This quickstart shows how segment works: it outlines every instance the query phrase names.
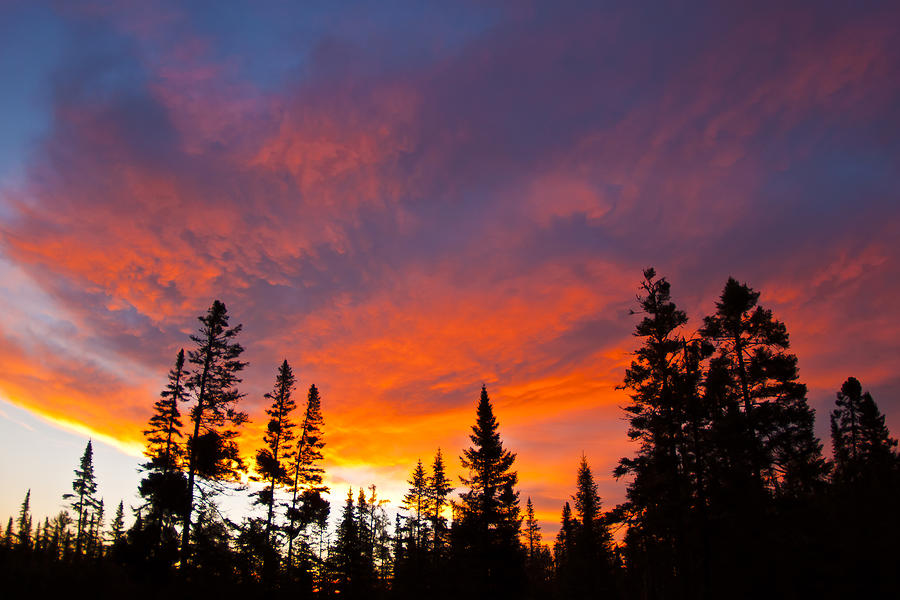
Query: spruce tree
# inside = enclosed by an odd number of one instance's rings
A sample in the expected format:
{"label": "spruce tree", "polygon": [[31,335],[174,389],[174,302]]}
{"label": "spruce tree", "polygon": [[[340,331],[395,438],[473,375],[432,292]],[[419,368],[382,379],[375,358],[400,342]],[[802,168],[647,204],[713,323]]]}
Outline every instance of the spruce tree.
{"label": "spruce tree", "polygon": [[275,503],[275,491],[277,487],[292,485],[289,468],[292,463],[294,449],[291,445],[295,438],[293,431],[295,426],[291,416],[297,405],[292,397],[296,380],[286,359],[278,369],[273,391],[266,394],[265,398],[271,401],[271,406],[265,410],[270,419],[263,439],[265,446],[258,450],[256,457],[256,469],[262,479],[267,483],[267,487],[257,494],[256,502],[265,506],[267,511],[264,534],[266,545],[270,546]]}
{"label": "spruce tree", "polygon": [[118,546],[123,539],[125,531],[124,518],[124,506],[123,501],[120,500],[111,523],[109,541],[109,545],[114,548]]}
{"label": "spruce tree", "polygon": [[[472,526],[483,532],[494,531],[504,526],[517,528],[514,523],[504,522],[504,508],[501,504],[500,497],[505,487],[517,484],[517,474],[511,470],[516,455],[504,448],[498,431],[499,425],[493,413],[492,406],[485,387],[483,385],[477,409],[477,419],[470,436],[473,446],[464,450],[461,458],[462,466],[469,471],[469,477],[461,477],[462,483],[470,489],[461,495],[460,507],[462,520],[468,525]],[[485,534],[484,539],[491,537]]]}
{"label": "spruce tree", "polygon": [[569,559],[573,577],[578,581],[572,595],[577,598],[607,597],[614,593],[612,562],[612,537],[601,511],[601,503],[597,486],[585,456],[582,455],[577,474],[576,492],[573,498],[577,520],[574,529],[574,543]]}
{"label": "spruce tree", "polygon": [[184,350],[180,349],[176,357],[175,365],[169,372],[167,385],[154,405],[154,412],[148,423],[148,427],[143,433],[147,440],[145,454],[151,461],[144,467],[157,469],[166,472],[177,469],[180,465],[180,449],[177,440],[182,437],[181,430],[182,426],[179,402],[186,402],[186,374],[184,366],[185,358]]}
{"label": "spruce tree", "polygon": [[358,492],[355,517],[359,539],[360,549],[362,555],[365,562],[370,562],[374,565],[373,556],[374,529],[371,519],[371,508],[367,500],[364,488],[360,487]]}
{"label": "spruce tree", "polygon": [[447,527],[446,519],[443,515],[444,510],[449,504],[448,498],[453,489],[446,475],[445,467],[441,450],[438,447],[432,466],[432,474],[427,480],[430,512],[429,519],[432,532],[432,549],[436,556],[441,554],[445,540]]}
{"label": "spruce tree", "polygon": [[892,438],[885,424],[885,418],[868,392],[863,393],[861,384],[855,377],[849,377],[837,394],[836,407],[832,412],[830,418],[835,467],[834,480],[844,485],[851,485],[862,482],[870,484],[880,479],[890,478],[897,467],[897,457],[894,449],[898,444],[897,440]]}
{"label": "spruce tree", "polygon": [[30,490],[29,488],[20,507],[17,525],[17,545],[19,549],[28,550],[32,548],[32,517],[30,511]]}
{"label": "spruce tree", "polygon": [[605,562],[609,564],[612,538],[601,511],[601,500],[598,493],[598,488],[586,459],[582,454],[577,475],[576,493],[573,497],[576,514],[578,518],[578,533],[576,542],[590,557],[591,562],[601,564]]}
{"label": "spruce tree", "polygon": [[[340,597],[355,599],[366,597],[371,591],[374,573],[371,557],[367,555],[365,538],[368,532],[360,530],[360,524],[365,525],[366,521],[360,518],[360,514],[367,514],[365,507],[361,510],[358,505],[354,506],[352,487],[348,492],[341,518],[336,534],[336,541],[329,555],[330,569]],[[365,505],[365,495],[361,496]]]}
{"label": "spruce tree", "polygon": [[547,598],[551,597],[552,565],[553,561],[548,548],[542,542],[541,527],[537,519],[531,497],[527,499],[523,526],[524,544],[526,555],[526,571],[529,596],[533,598]]}
{"label": "spruce tree", "polygon": [[94,557],[99,558],[103,556],[104,547],[103,543],[104,515],[105,511],[102,497],[98,502],[96,511],[92,516],[92,525],[90,529],[90,548],[87,554]]}
{"label": "spruce tree", "polygon": [[[668,595],[678,588],[683,596],[700,595],[694,550],[698,545],[694,539],[703,529],[701,516],[704,510],[703,478],[698,476],[706,453],[704,449],[709,416],[698,389],[701,373],[697,363],[711,351],[708,347],[685,339],[682,330],[688,321],[686,313],[678,308],[671,298],[671,286],[665,278],[658,278],[654,268],[644,270],[638,299],[640,319],[633,334],[642,342],[625,374],[623,385],[633,402],[625,408],[629,421],[628,437],[640,444],[636,456],[622,458],[613,474],[618,478],[629,475],[625,503],[616,508],[620,520],[628,523],[626,542],[632,573],[639,573],[647,592],[652,595]],[[585,489],[582,502],[590,503],[590,493]],[[575,557],[569,557],[572,569],[577,570]]]}
{"label": "spruce tree", "polygon": [[242,329],[241,325],[230,327],[226,306],[216,299],[205,316],[197,317],[201,324],[197,334],[190,336],[196,347],[188,353],[188,362],[192,365],[187,378],[187,387],[194,402],[190,415],[193,432],[188,439],[188,473],[182,532],[182,568],[189,563],[191,526],[194,503],[195,479],[199,478],[211,482],[237,479],[244,468],[235,439],[237,435],[235,428],[247,422],[247,415],[235,408],[242,395],[236,387],[241,381],[237,375],[247,364],[239,359],[244,349],[235,339]]}
{"label": "spruce tree", "polygon": [[567,598],[573,595],[572,588],[576,582],[572,575],[572,561],[576,536],[576,522],[572,519],[571,504],[566,500],[562,509],[560,523],[560,529],[555,539],[554,546],[555,581],[558,597]]}
{"label": "spruce tree", "polygon": [[8,520],[7,526],[5,531],[3,541],[4,548],[8,549],[12,549],[15,544],[13,518],[11,515]]}
{"label": "spruce tree", "polygon": [[44,523],[38,525],[38,535],[36,539],[35,548],[36,551],[42,554],[46,553],[51,535],[50,523],[49,522],[49,517],[45,517]]}
{"label": "spruce tree", "polygon": [[407,481],[410,487],[404,496],[402,505],[407,515],[404,519],[405,523],[403,530],[396,531],[396,535],[401,538],[402,555],[396,559],[394,586],[401,596],[417,597],[428,593],[428,588],[432,574],[428,572],[430,567],[427,560],[428,525],[431,512],[428,476],[420,458]]}
{"label": "spruce tree", "polygon": [[469,474],[460,480],[468,489],[461,496],[456,509],[459,517],[454,529],[454,554],[462,569],[468,572],[473,594],[486,597],[501,594],[517,593],[524,579],[522,555],[519,540],[521,521],[519,514],[516,472],[511,469],[516,455],[504,448],[498,431],[499,427],[485,386],[483,385],[477,409],[477,417],[470,436],[473,445],[464,451],[460,461]]}
{"label": "spruce tree", "polygon": [[834,472],[831,499],[835,517],[830,524],[826,541],[834,542],[833,563],[828,566],[830,588],[836,597],[888,597],[894,594],[900,581],[896,563],[896,544],[900,534],[900,514],[896,511],[897,499],[900,494],[900,462],[894,448],[898,445],[886,427],[885,420],[871,395],[863,391],[860,382],[851,376],[845,381],[837,395],[836,406],[830,416],[834,461]]}
{"label": "spruce tree", "polygon": [[321,401],[317,387],[313,384],[309,389],[305,413],[290,475],[293,479],[291,501],[287,508],[288,525],[287,532],[289,536],[287,562],[289,568],[293,565],[294,541],[302,529],[317,520],[324,510],[327,514],[328,504],[320,495],[328,492],[328,488],[322,485],[324,470],[320,465],[323,458],[322,450],[325,446],[324,435],[324,421],[321,411]]}
{"label": "spruce tree", "polygon": [[[705,375],[704,388],[705,407],[712,413],[706,435],[713,452],[707,455],[704,497],[708,505],[707,513],[701,513],[700,528],[689,523],[690,529],[705,532],[703,544],[707,566],[704,578],[710,582],[711,595],[720,595],[737,586],[750,595],[763,595],[781,580],[820,581],[819,562],[811,559],[822,544],[816,541],[821,532],[818,500],[825,487],[826,464],[814,431],[814,412],[807,403],[805,385],[799,382],[796,356],[791,353],[787,327],[775,318],[772,311],[759,305],[760,293],[730,277],[719,296],[714,314],[705,318],[699,336],[714,351]],[[697,551],[690,547],[682,555],[689,557]],[[704,526],[704,515],[715,527]],[[693,560],[681,567],[686,570]]]}
{"label": "spruce tree", "polygon": [[710,369],[722,371],[720,401],[726,410],[740,409],[743,445],[742,456],[731,457],[743,462],[758,486],[766,488],[774,493],[793,496],[807,494],[820,487],[826,469],[820,443],[813,431],[814,413],[806,401],[806,386],[798,382],[797,358],[788,352],[789,338],[785,325],[773,317],[772,311],[757,305],[760,293],[730,277],[717,303],[715,314],[705,317],[701,335],[716,348],[716,360]]}
{"label": "spruce tree", "polygon": [[423,552],[427,535],[427,525],[426,515],[430,512],[427,475],[420,458],[407,483],[411,486],[403,499],[403,505],[410,515],[407,520],[410,530],[411,551],[417,555]]}
{"label": "spruce tree", "polygon": [[183,509],[185,503],[186,480],[182,471],[184,454],[180,441],[182,424],[179,403],[187,401],[187,376],[184,349],[177,353],[174,367],[169,371],[167,385],[154,405],[153,414],[149,420],[147,429],[143,431],[146,440],[145,455],[149,460],[141,466],[145,473],[139,485],[139,494],[148,501],[150,510],[148,518],[152,521],[155,534],[154,546],[160,545],[162,532]]}
{"label": "spruce tree", "polygon": [[540,526],[535,516],[534,508],[530,496],[527,498],[524,522],[525,546],[527,553],[527,558],[530,563],[540,550],[541,538],[541,531]]}
{"label": "spruce tree", "polygon": [[86,529],[91,515],[98,505],[98,500],[95,496],[97,489],[97,484],[94,473],[92,443],[90,439],[80,460],[79,467],[75,471],[75,478],[72,484],[73,493],[64,494],[63,498],[70,501],[70,506],[77,516],[76,529],[75,552],[77,556],[81,556],[87,533]]}

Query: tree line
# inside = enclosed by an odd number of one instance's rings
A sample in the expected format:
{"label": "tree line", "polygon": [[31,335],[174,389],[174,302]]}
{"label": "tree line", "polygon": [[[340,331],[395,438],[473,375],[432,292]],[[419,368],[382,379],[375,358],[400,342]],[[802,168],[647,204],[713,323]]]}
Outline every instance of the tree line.
{"label": "tree line", "polygon": [[[241,325],[231,326],[225,305],[217,300],[202,317],[188,351],[179,351],[144,432],[146,447],[138,493],[143,502],[128,511],[120,500],[109,523],[98,494],[90,440],[78,464],[64,511],[33,524],[28,490],[17,518],[10,517],[0,537],[0,571],[23,592],[64,591],[83,585],[101,595],[267,597],[281,593],[303,598],[600,598],[669,599],[885,595],[898,588],[900,455],[874,399],[853,376],[843,382],[830,415],[832,457],[826,459],[785,325],[759,303],[760,293],[730,277],[710,315],[694,331],[673,300],[669,281],[646,269],[637,299],[636,351],[621,383],[631,400],[624,410],[636,452],[620,460],[613,474],[627,485],[625,502],[605,510],[588,459],[582,454],[574,471],[574,494],[561,506],[560,527],[552,544],[546,545],[530,497],[522,508],[514,452],[504,446],[486,386],[481,388],[469,445],[459,457],[465,474],[454,486],[439,448],[427,466],[421,459],[411,470],[408,489],[392,519],[374,485],[347,493],[334,527],[328,527],[332,506],[324,479],[325,426],[319,389],[311,384],[302,407],[297,404],[297,379],[286,359],[277,367],[271,392],[265,393],[267,425],[250,469],[238,447],[239,430],[249,419],[240,409]],[[235,522],[218,511],[221,494],[250,489],[239,482],[253,473],[252,502],[260,510]]]}

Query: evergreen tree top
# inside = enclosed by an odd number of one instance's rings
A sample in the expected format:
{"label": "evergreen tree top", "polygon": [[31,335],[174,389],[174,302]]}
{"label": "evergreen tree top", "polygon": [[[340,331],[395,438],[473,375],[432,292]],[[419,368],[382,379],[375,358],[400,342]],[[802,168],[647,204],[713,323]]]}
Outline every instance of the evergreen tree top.
{"label": "evergreen tree top", "polygon": [[72,483],[72,488],[75,494],[66,494],[62,497],[67,498],[83,497],[87,503],[93,505],[94,501],[93,496],[97,489],[97,485],[94,473],[92,441],[90,439],[86,446],[83,454],[79,462],[79,466],[74,472],[76,476]]}
{"label": "evergreen tree top", "polygon": [[893,449],[898,445],[897,440],[891,437],[883,415],[869,392],[863,392],[861,383],[855,377],[849,377],[838,392],[835,407],[830,416],[832,440],[833,444],[836,470],[836,479],[846,482],[854,482],[865,476],[873,480],[887,476],[888,471],[894,470],[897,458]]}
{"label": "evergreen tree top", "polygon": [[239,358],[245,349],[233,339],[243,329],[240,324],[229,328],[229,318],[224,304],[216,299],[206,315],[198,317],[201,326],[196,334],[191,334],[190,339],[196,344],[196,348],[188,352],[188,361],[195,366],[187,381],[187,385],[194,393],[203,410],[204,420],[214,423],[225,420],[237,425],[246,421],[247,416],[234,410],[233,404],[243,396],[235,387],[242,380],[236,375],[248,364]]}
{"label": "evergreen tree top", "polygon": [[757,305],[760,294],[747,284],[741,283],[730,277],[726,283],[719,300],[716,304],[716,313],[705,318],[701,334],[707,338],[719,340],[732,340],[736,338],[744,350],[757,345],[766,345],[786,350],[789,346],[789,337],[785,325],[773,317],[772,311]]}
{"label": "evergreen tree top", "polygon": [[408,492],[404,495],[403,504],[408,510],[421,512],[425,508],[424,504],[427,497],[427,483],[428,478],[421,459],[418,459],[410,479],[406,482],[410,485]]}
{"label": "evergreen tree top", "polygon": [[515,484],[517,478],[515,473],[509,471],[515,459],[516,455],[503,447],[499,432],[499,424],[493,413],[492,405],[485,387],[483,384],[477,410],[476,424],[472,428],[473,433],[469,436],[474,446],[464,450],[461,460],[464,467],[471,470],[474,474],[471,479],[463,479],[463,483],[477,489],[495,490],[508,482]]}
{"label": "evergreen tree top", "polygon": [[598,491],[598,487],[590,468],[584,455],[582,454],[578,470],[576,493],[573,497],[576,512],[583,525],[587,526],[591,523],[600,518],[600,511],[601,503]]}
{"label": "evergreen tree top", "polygon": [[452,492],[453,488],[450,484],[450,480],[447,478],[441,449],[439,447],[436,452],[432,466],[432,475],[429,480],[432,496],[443,499]]}

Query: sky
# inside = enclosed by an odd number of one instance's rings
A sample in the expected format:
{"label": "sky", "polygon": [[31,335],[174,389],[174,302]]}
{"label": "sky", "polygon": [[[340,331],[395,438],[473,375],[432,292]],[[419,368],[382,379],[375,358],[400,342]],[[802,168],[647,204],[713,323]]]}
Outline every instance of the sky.
{"label": "sky", "polygon": [[418,457],[428,464],[439,446],[457,475],[482,383],[487,386],[506,446],[516,452],[522,498],[532,497],[545,530],[553,534],[562,504],[573,492],[579,457],[587,456],[607,508],[624,499],[625,484],[610,474],[620,457],[630,455],[621,382],[634,350],[635,300],[643,267],[653,266],[671,282],[674,299],[698,327],[730,275],[751,285],[786,326],[827,449],[827,416],[841,383],[852,374],[874,395],[895,434],[900,430],[900,172],[900,7],[894,2],[357,2],[5,2],[0,12],[0,518],[14,513],[29,487],[36,515],[56,514],[86,440],[95,440],[97,470],[106,504],[133,503],[145,423],[177,353],[214,299],[224,301],[246,347],[242,405],[251,415],[241,446],[249,457],[263,435],[265,400],[279,363],[287,358],[298,378],[298,400],[314,382],[323,396],[328,480],[339,502],[348,487],[375,485],[396,506]]}

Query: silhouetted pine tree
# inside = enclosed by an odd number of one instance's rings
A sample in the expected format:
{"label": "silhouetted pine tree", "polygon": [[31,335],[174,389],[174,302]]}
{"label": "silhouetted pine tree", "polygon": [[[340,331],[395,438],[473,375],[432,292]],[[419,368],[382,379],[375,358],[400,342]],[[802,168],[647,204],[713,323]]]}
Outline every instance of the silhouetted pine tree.
{"label": "silhouetted pine tree", "polygon": [[64,494],[62,498],[70,500],[70,506],[77,516],[76,528],[75,551],[76,555],[81,556],[85,539],[86,530],[91,515],[98,505],[98,500],[95,496],[97,489],[97,485],[94,473],[92,444],[90,439],[80,460],[79,468],[75,470],[75,478],[72,484],[73,493]]}
{"label": "silhouetted pine tree", "polygon": [[368,504],[364,488],[360,487],[358,492],[355,517],[359,540],[359,546],[364,562],[371,563],[374,568],[373,549],[374,531],[370,517],[371,508]]}
{"label": "silhouetted pine tree", "polygon": [[86,550],[86,555],[90,557],[97,558],[102,557],[104,551],[102,534],[105,508],[104,510],[104,499],[100,498],[97,504],[97,508],[91,516],[91,523],[89,529],[88,543]]}
{"label": "silhouetted pine tree", "polygon": [[705,318],[701,334],[716,347],[717,359],[711,369],[723,369],[730,377],[721,379],[719,401],[726,411],[740,409],[744,449],[742,459],[758,484],[779,495],[804,495],[820,487],[826,470],[820,443],[813,432],[814,412],[806,402],[806,386],[797,381],[797,358],[785,351],[789,348],[789,338],[785,325],[774,318],[772,312],[757,305],[760,293],[730,277],[716,305],[716,313]]}
{"label": "silhouetted pine tree", "polygon": [[52,535],[52,530],[49,517],[45,517],[45,519],[42,528],[42,539],[41,544],[40,551],[43,556],[48,556],[49,545]]}
{"label": "silhouetted pine tree", "polygon": [[264,530],[264,545],[265,559],[263,563],[267,576],[271,575],[272,563],[275,557],[272,535],[276,487],[289,486],[293,482],[288,470],[293,461],[294,423],[291,418],[296,406],[292,396],[296,380],[286,359],[278,369],[273,391],[264,395],[272,404],[265,412],[270,418],[263,441],[265,446],[257,451],[256,460],[256,469],[261,479],[267,483],[267,487],[256,494],[256,502],[266,507],[267,511]]}
{"label": "silhouetted pine tree", "polygon": [[444,510],[449,504],[448,498],[453,489],[446,475],[441,449],[438,447],[432,466],[432,473],[427,482],[430,512],[429,518],[432,535],[432,549],[437,561],[442,553],[446,538],[446,519],[443,515]]}
{"label": "silhouetted pine tree", "polygon": [[411,485],[403,499],[403,505],[409,515],[406,520],[409,528],[409,545],[411,554],[423,555],[426,549],[425,544],[428,534],[428,528],[426,516],[429,512],[429,500],[427,475],[420,458],[407,483]]}
{"label": "silhouetted pine tree", "polygon": [[291,503],[287,506],[288,527],[287,532],[289,537],[288,544],[287,564],[290,569],[293,565],[295,539],[306,526],[320,521],[323,510],[327,513],[329,509],[328,502],[321,498],[321,493],[328,493],[328,488],[322,485],[324,469],[320,466],[323,459],[322,449],[325,445],[323,428],[324,420],[321,411],[321,401],[317,387],[313,383],[309,390],[306,408],[296,451],[289,475],[293,478]]}
{"label": "silhouetted pine tree", "polygon": [[29,488],[20,507],[17,525],[17,547],[21,550],[30,550],[32,546],[32,516],[30,510],[30,490]]}
{"label": "silhouetted pine tree", "polygon": [[401,597],[419,597],[427,593],[432,575],[428,558],[427,542],[429,538],[428,524],[431,513],[428,476],[420,458],[408,479],[409,488],[403,499],[403,507],[407,515],[404,519],[404,528],[395,533],[400,537],[403,550],[401,557],[397,559],[394,586]]}
{"label": "silhouetted pine tree", "polygon": [[548,598],[550,594],[550,586],[552,559],[546,546],[542,543],[541,528],[535,514],[534,508],[530,496],[526,503],[523,534],[524,544],[526,555],[527,596],[531,598]]}
{"label": "silhouetted pine tree", "polygon": [[234,340],[241,330],[241,325],[229,328],[229,319],[225,305],[216,299],[205,316],[198,317],[201,325],[197,334],[190,337],[197,347],[188,353],[188,360],[192,367],[187,378],[187,386],[195,402],[190,414],[193,432],[188,439],[188,472],[186,502],[183,514],[182,541],[182,568],[187,567],[190,555],[191,520],[194,509],[195,478],[199,477],[210,482],[236,479],[244,468],[235,439],[237,432],[235,428],[247,422],[247,415],[235,408],[242,395],[235,386],[241,381],[237,375],[248,364],[239,360],[244,348]]}
{"label": "silhouetted pine tree", "polygon": [[469,489],[461,495],[456,511],[458,516],[453,528],[453,550],[454,560],[468,582],[467,593],[479,598],[518,594],[524,582],[524,556],[519,539],[521,521],[518,508],[517,473],[511,470],[516,455],[503,447],[498,430],[499,426],[486,390],[483,385],[477,409],[477,419],[470,436],[473,446],[464,450],[461,458],[462,466],[469,471],[468,477],[461,477],[461,482]]}
{"label": "silhouetted pine tree", "polygon": [[[174,367],[169,371],[167,385],[154,405],[154,411],[143,434],[146,440],[145,455],[149,460],[141,466],[145,473],[139,485],[139,493],[149,504],[148,519],[154,534],[153,550],[159,554],[164,531],[173,527],[174,522],[185,506],[187,482],[182,470],[184,453],[180,443],[182,424],[179,403],[187,401],[185,361],[184,349],[177,354]],[[174,560],[174,552],[169,552],[169,559]],[[172,531],[168,537],[175,537]]]}
{"label": "silhouetted pine tree", "polygon": [[706,372],[705,399],[713,414],[709,437],[715,459],[708,461],[709,520],[716,524],[710,544],[716,563],[712,570],[717,594],[737,588],[748,597],[766,594],[774,587],[810,591],[827,577],[821,555],[821,498],[827,466],[821,453],[821,445],[814,433],[814,412],[806,402],[806,386],[798,381],[797,357],[788,353],[789,338],[785,325],[773,317],[773,312],[758,305],[760,293],[730,277],[722,292],[713,315],[705,318],[700,334],[716,350]]}
{"label": "silhouetted pine tree", "polygon": [[535,516],[533,505],[530,496],[527,498],[524,522],[524,530],[526,557],[529,562],[533,559],[540,548],[541,538],[540,526]]}
{"label": "silhouetted pine tree", "polygon": [[[699,501],[698,480],[690,474],[701,452],[691,443],[689,435],[692,411],[702,413],[696,387],[700,370],[693,367],[701,350],[686,341],[680,332],[688,317],[672,302],[670,283],[664,278],[657,279],[655,270],[649,267],[645,272],[638,301],[642,317],[634,332],[643,341],[626,373],[623,387],[629,391],[632,403],[624,409],[630,414],[628,436],[641,445],[635,458],[622,458],[614,473],[616,477],[631,476],[626,493],[627,501],[614,511],[629,525],[625,540],[630,574],[646,595],[665,597],[697,597],[703,595],[696,571],[694,534],[701,528],[695,526]],[[570,568],[574,569],[574,559],[570,558]]]}
{"label": "silhouetted pine tree", "polygon": [[577,583],[570,592],[574,598],[612,597],[616,594],[615,578],[613,570],[612,538],[601,510],[601,503],[597,486],[585,457],[582,455],[578,470],[576,492],[573,498],[577,520],[574,527],[574,542],[569,554],[569,561],[573,576]]}
{"label": "silhouetted pine tree", "polygon": [[108,542],[109,546],[114,550],[118,548],[122,542],[125,533],[124,512],[124,506],[123,501],[120,500],[111,523]]}
{"label": "silhouetted pine tree", "polygon": [[573,570],[571,562],[573,556],[576,537],[576,522],[572,519],[571,504],[566,500],[561,513],[560,528],[554,543],[554,576],[556,592],[555,596],[559,598],[569,598],[573,593],[573,588],[577,582],[573,577]]}
{"label": "silhouetted pine tree", "polygon": [[4,535],[3,542],[4,548],[8,549],[12,549],[15,544],[13,518],[11,515],[8,520],[7,526]]}
{"label": "silhouetted pine tree", "polygon": [[900,535],[900,515],[896,509],[900,488],[900,463],[894,449],[897,445],[885,424],[885,419],[869,392],[863,393],[861,383],[851,376],[845,381],[837,395],[836,406],[830,417],[835,468],[832,499],[833,525],[824,540],[832,543],[831,561],[827,568],[830,588],[836,597],[887,597],[893,594],[900,584],[896,558],[896,542]]}
{"label": "silhouetted pine tree", "polygon": [[359,508],[354,506],[352,488],[348,493],[343,510],[341,520],[336,533],[336,541],[329,555],[329,569],[336,588],[335,592],[343,598],[359,599],[371,593],[374,576],[374,569],[370,557],[366,555],[364,538],[368,532],[360,530]]}
{"label": "silhouetted pine tree", "polygon": [[879,480],[889,479],[895,473],[897,466],[897,456],[895,452],[898,442],[891,437],[882,415],[872,397],[868,392],[863,393],[861,384],[856,378],[851,377],[846,380],[837,396],[836,407],[832,412],[830,418],[835,467],[834,480],[844,485],[852,485],[860,483],[871,485]]}

